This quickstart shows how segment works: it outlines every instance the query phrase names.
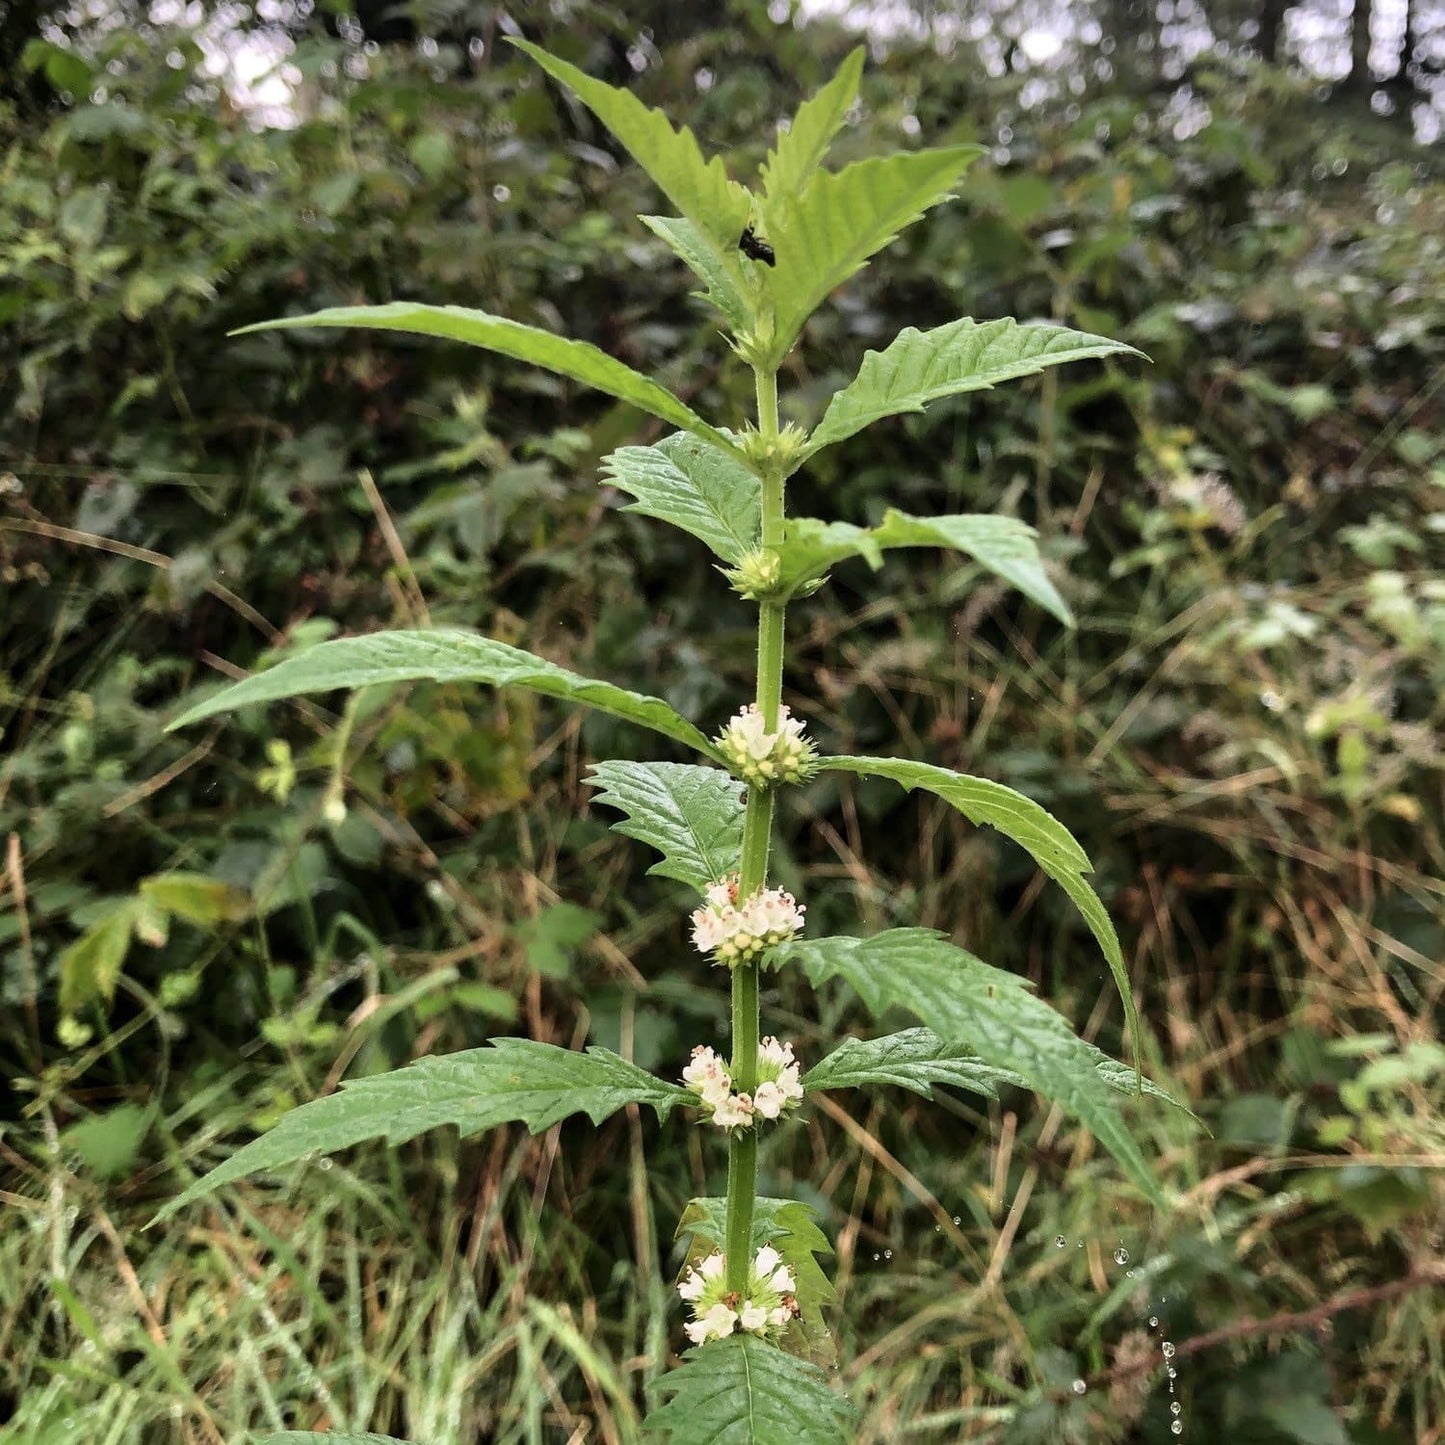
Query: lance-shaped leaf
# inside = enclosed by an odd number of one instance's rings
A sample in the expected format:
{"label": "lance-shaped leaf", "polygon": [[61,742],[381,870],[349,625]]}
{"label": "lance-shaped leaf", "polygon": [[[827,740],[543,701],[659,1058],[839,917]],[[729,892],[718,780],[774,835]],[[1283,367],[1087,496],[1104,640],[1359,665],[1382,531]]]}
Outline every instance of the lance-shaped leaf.
{"label": "lance-shaped leaf", "polygon": [[922,519],[889,508],[879,526],[864,529],[847,523],[798,518],[788,520],[785,543],[778,549],[782,566],[782,587],[791,589],[823,575],[838,561],[860,555],[875,569],[881,565],[883,550],[917,546],[943,547],[964,553],[1072,627],[1073,616],[1047,574],[1038,550],[1036,530],[1018,519],[994,514],[962,514]]}
{"label": "lance-shaped leaf", "polygon": [[993,387],[997,383],[1029,375],[1066,362],[1125,353],[1143,356],[1132,347],[1095,335],[1046,324],[1020,324],[1010,317],[981,323],[966,318],[925,331],[907,327],[882,351],[867,350],[855,380],[833,396],[820,424],[809,438],[808,455],[852,435],[885,415],[922,411],[928,403],[946,397]]}
{"label": "lance-shaped leaf", "polygon": [[489,1046],[442,1056],[429,1056],[392,1072],[343,1082],[340,1091],[300,1106],[188,1188],[159,1212],[157,1222],[220,1186],[260,1170],[273,1170],[313,1153],[330,1154],[367,1139],[384,1138],[394,1147],[432,1129],[454,1125],[464,1138],[513,1120],[522,1122],[535,1134],[574,1113],[586,1113],[596,1124],[631,1102],[650,1104],[660,1118],[694,1098],[688,1091],[659,1079],[609,1051],[595,1046],[583,1053],[525,1039],[497,1038]]}
{"label": "lance-shaped leaf", "polygon": [[747,189],[729,178],[720,157],[705,160],[690,129],[677,129],[661,111],[648,107],[629,91],[609,85],[529,42],[508,37],[554,79],[572,91],[631,154],[680,213],[719,246],[734,246],[749,218],[751,203]]}
{"label": "lance-shaped leaf", "polygon": [[1101,900],[1083,876],[1093,868],[1087,854],[1064,826],[1036,802],[1002,784],[931,765],[898,759],[879,759],[857,756],[837,756],[820,759],[821,767],[848,770],[864,777],[875,775],[887,777],[909,790],[922,787],[951,804],[977,825],[992,825],[1025,848],[1049,877],[1058,882],[1078,908],[1102,950],[1123,1003],[1138,1079],[1139,1037],[1138,1016],[1127,970],[1115,929]]}
{"label": "lance-shaped leaf", "polygon": [[839,937],[782,944],[768,955],[769,966],[800,962],[815,985],[839,976],[851,985],[876,1018],[898,1007],[927,1023],[942,1039],[967,1043],[988,1063],[1018,1074],[1027,1084],[1088,1127],[1151,1201],[1162,1206],[1162,1195],[1115,1102],[1118,1093],[1098,1072],[1099,1052],[1074,1034],[1065,1019],[1011,974],[986,964],[930,929],[889,930],[870,939]]}
{"label": "lance-shaped leaf", "polygon": [[865,47],[859,46],[849,54],[830,81],[800,106],[787,130],[779,134],[775,147],[765,160],[761,173],[764,195],[771,204],[778,205],[799,192],[820,164],[830,144],[844,123],[847,112],[857,97],[865,56]]}
{"label": "lance-shaped leaf", "polygon": [[[932,1098],[932,1086],[940,1083],[993,1098],[1001,1086],[1027,1087],[1027,1081],[1015,1071],[986,1062],[970,1044],[946,1041],[931,1029],[918,1027],[870,1040],[849,1038],[806,1073],[802,1081],[808,1091],[854,1088],[874,1084],[896,1085]],[[1093,1051],[1095,1072],[1110,1088],[1129,1095],[1136,1091],[1136,1076],[1133,1070],[1086,1044]],[[1143,1092],[1189,1114],[1187,1107],[1150,1080],[1143,1079]]]}
{"label": "lance-shaped leaf", "polygon": [[661,762],[606,761],[593,766],[589,781],[601,789],[595,801],[625,813],[624,819],[611,824],[612,830],[647,843],[664,855],[647,872],[688,883],[702,894],[712,882],[740,869],[744,811],[743,784],[725,770]]}
{"label": "lance-shaped leaf", "polygon": [[327,308],[307,315],[277,319],[238,329],[236,335],[269,330],[320,327],[369,329],[431,336],[458,341],[516,359],[581,382],[713,442],[726,451],[736,451],[734,444],[665,388],[591,344],[469,308],[396,302],[387,305]]}
{"label": "lance-shaped leaf", "polygon": [[644,1432],[666,1445],[846,1445],[856,1437],[852,1428],[856,1412],[846,1399],[832,1390],[826,1372],[750,1334],[738,1333],[687,1352],[680,1368],[661,1377],[652,1391],[666,1400],[644,1420]]}
{"label": "lance-shaped leaf", "polygon": [[765,277],[774,301],[774,355],[780,359],[792,347],[803,324],[825,298],[928,209],[947,197],[969,163],[982,151],[971,145],[898,154],[862,160],[835,172],[817,169],[799,195],[761,202],[764,231],[776,254],[776,264]]}
{"label": "lance-shaped leaf", "polygon": [[631,446],[618,449],[603,460],[603,470],[610,482],[635,497],[624,509],[667,521],[699,538],[718,556],[733,565],[758,544],[761,522],[760,482],[754,474],[733,457],[686,433],[676,433],[651,446]]}
{"label": "lance-shaped leaf", "polygon": [[807,1091],[853,1088],[874,1084],[897,1085],[932,1099],[932,1085],[944,1084],[994,1099],[1000,1086],[1026,1087],[1026,1081],[1017,1072],[986,1062],[969,1043],[945,1041],[930,1029],[918,1027],[870,1040],[849,1038],[805,1074],[802,1081]]}
{"label": "lance-shaped leaf", "polygon": [[735,333],[750,329],[754,323],[755,300],[749,300],[749,287],[742,271],[735,239],[726,249],[714,244],[697,226],[683,218],[642,215],[638,218],[662,240],[705,284],[705,290],[699,294],[722,313]]}
{"label": "lance-shaped leaf", "polygon": [[518,686],[599,709],[647,727],[722,762],[721,756],[707,739],[663,700],[580,676],[535,655],[479,635],[453,628],[386,632],[323,642],[196,703],[168,726],[173,729],[247,705],[305,694],[419,680],[447,683],[481,682],[496,686]]}

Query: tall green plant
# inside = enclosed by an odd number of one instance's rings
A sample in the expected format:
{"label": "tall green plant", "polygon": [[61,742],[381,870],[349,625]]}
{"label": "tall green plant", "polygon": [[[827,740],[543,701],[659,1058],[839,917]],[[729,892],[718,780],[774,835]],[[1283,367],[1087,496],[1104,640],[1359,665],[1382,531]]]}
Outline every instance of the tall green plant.
{"label": "tall green plant", "polygon": [[[963,553],[1071,626],[1073,619],[1042,564],[1032,529],[1006,516],[911,517],[892,510],[874,528],[786,515],[786,479],[811,456],[880,418],[1072,360],[1129,352],[1118,342],[1053,326],[961,320],[928,332],[906,329],[834,396],[812,434],[779,423],[777,371],[813,310],[903,228],[945,199],[979,151],[972,145],[904,153],[825,170],[821,162],[858,91],[863,55],[856,51],[778,139],[752,192],[661,114],[529,43],[520,47],[595,112],[650,175],[680,214],[642,219],[696,272],[735,349],[755,373],[756,418],[724,431],[663,388],[594,347],[475,310],[414,304],[332,309],[253,327],[367,327],[445,337],[499,352],[598,387],[679,429],[655,445],[623,447],[605,463],[610,480],[633,497],[632,508],[688,531],[718,556],[737,594],[758,608],[756,695],[711,739],[662,700],[579,676],[525,651],[461,630],[400,631],[324,643],[193,705],[173,727],[256,702],[417,679],[523,687],[604,710],[692,749],[701,763],[606,761],[592,770],[599,801],[623,815],[613,828],[658,850],[657,872],[697,889],[693,942],[732,976],[731,1056],[700,1044],[679,1082],[664,1081],[600,1047],[581,1053],[514,1037],[357,1081],[294,1111],[170,1202],[161,1218],[226,1182],[378,1136],[395,1144],[445,1124],[469,1134],[512,1120],[539,1131],[579,1111],[597,1122],[629,1103],[695,1110],[727,1138],[727,1197],[693,1201],[678,1226],[690,1249],[678,1292],[691,1309],[683,1367],[663,1378],[646,1431],[675,1445],[785,1441],[816,1445],[848,1439],[852,1412],[816,1362],[829,1352],[822,1312],[832,1290],[816,1258],[829,1245],[803,1205],[756,1197],[758,1130],[819,1091],[898,1083],[928,1095],[936,1082],[987,1093],[1003,1082],[1038,1089],[1092,1130],[1149,1200],[1161,1203],[1158,1187],[1117,1106],[1123,1092],[1161,1092],[1074,1035],[1064,1019],[1025,986],[928,929],[897,929],[871,937],[803,938],[804,908],[769,880],[769,843],[777,791],[831,768],[924,789],[1022,845],[1075,902],[1098,941],[1123,997],[1131,1035],[1138,1029],[1118,938],[1086,875],[1090,860],[1066,829],[1033,801],[998,783],[903,759],[821,755],[781,699],[787,605],[821,585],[833,564],[859,555],[877,567],[885,548],[936,545]],[[800,965],[815,985],[841,976],[876,1016],[902,1008],[922,1025],[872,1041],[847,1040],[805,1073],[790,1044],[760,1034],[760,972]]]}

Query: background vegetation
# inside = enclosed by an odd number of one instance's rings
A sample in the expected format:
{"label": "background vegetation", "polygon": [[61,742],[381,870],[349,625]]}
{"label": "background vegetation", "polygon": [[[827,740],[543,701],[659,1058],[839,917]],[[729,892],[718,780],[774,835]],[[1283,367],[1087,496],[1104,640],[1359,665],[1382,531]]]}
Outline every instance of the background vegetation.
{"label": "background vegetation", "polygon": [[[159,1232],[140,1229],[161,1200],[286,1108],[354,1074],[505,1033],[608,1046],[675,1076],[693,1042],[723,1035],[726,994],[685,942],[682,895],[589,806],[582,763],[645,745],[608,718],[565,716],[540,700],[431,687],[246,714],[195,736],[162,733],[182,694],[334,632],[429,620],[472,626],[721,723],[747,687],[748,619],[690,541],[624,513],[596,463],[646,423],[557,381],[457,347],[329,334],[223,339],[232,326],[325,304],[410,298],[468,303],[590,339],[723,416],[746,406],[750,388],[667,253],[633,218],[657,200],[587,119],[498,40],[511,19],[481,3],[396,35],[374,16],[289,17],[293,97],[268,127],[204,73],[214,12],[99,12],[11,47],[0,106],[0,1094],[0,1422],[17,1442],[229,1442],[251,1427],[368,1427],[425,1442],[634,1440],[646,1388],[678,1345],[670,1230],[688,1196],[720,1189],[721,1154],[681,1119],[645,1137],[640,1118],[364,1151],[230,1191]],[[1213,1137],[1137,1112],[1175,1212],[1154,1216],[1091,1147],[1029,1096],[827,1102],[764,1146],[763,1188],[811,1201],[836,1249],[840,1373],[876,1441],[1164,1441],[1406,1445],[1445,1440],[1443,958],[1445,632],[1445,189],[1398,86],[1376,106],[1222,47],[1161,70],[1108,10],[1088,60],[1041,78],[1015,51],[988,71],[998,29],[878,49],[845,152],[980,138],[995,163],[834,299],[785,377],[797,420],[900,327],[967,315],[1053,318],[1130,340],[1154,365],[1080,367],[873,429],[797,480],[799,510],[867,522],[884,510],[1006,509],[1039,525],[1082,626],[1076,634],[949,560],[843,571],[795,615],[786,697],[833,750],[892,750],[995,777],[1040,798],[1085,842],[1132,958],[1153,1075],[1189,1096]],[[818,931],[923,923],[1024,974],[1111,1050],[1123,1044],[1112,987],[1080,922],[1018,852],[929,802],[827,775],[784,811],[780,856]],[[743,1],[692,7],[516,6],[526,32],[666,106],[743,167],[852,41]],[[782,976],[764,1006],[809,1059],[856,1019],[839,996]]]}

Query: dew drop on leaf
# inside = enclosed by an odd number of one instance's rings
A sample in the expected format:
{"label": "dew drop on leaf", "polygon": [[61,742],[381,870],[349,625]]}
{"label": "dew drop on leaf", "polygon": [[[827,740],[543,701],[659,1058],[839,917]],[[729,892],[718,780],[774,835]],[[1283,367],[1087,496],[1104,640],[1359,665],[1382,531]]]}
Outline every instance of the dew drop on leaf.
{"label": "dew drop on leaf", "polygon": [[1161,1350],[1163,1355],[1166,1360],[1173,1358],[1176,1352],[1176,1347],[1172,1342],[1167,1340],[1161,1343]]}
{"label": "dew drop on leaf", "polygon": [[1175,1401],[1170,1404],[1170,1413],[1178,1417],[1182,1410],[1182,1405],[1177,1401]]}
{"label": "dew drop on leaf", "polygon": [[1114,1253],[1113,1257],[1116,1264],[1120,1265],[1124,1265],[1128,1263],[1130,1257],[1128,1251],[1121,1245]]}
{"label": "dew drop on leaf", "polygon": [[1055,1242],[1057,1248],[1064,1248],[1067,1243],[1065,1236],[1061,1235],[1057,1235]]}
{"label": "dew drop on leaf", "polygon": [[1082,1379],[1074,1379],[1072,1386],[1073,1394],[1080,1396],[1085,1395],[1087,1387],[1086,1382]]}
{"label": "dew drop on leaf", "polygon": [[1152,1329],[1157,1328],[1159,1323],[1157,1316],[1151,1316],[1148,1321],[1149,1327]]}
{"label": "dew drop on leaf", "polygon": [[1175,1420],[1171,1426],[1171,1433],[1177,1436],[1183,1434],[1183,1426],[1181,1421]]}

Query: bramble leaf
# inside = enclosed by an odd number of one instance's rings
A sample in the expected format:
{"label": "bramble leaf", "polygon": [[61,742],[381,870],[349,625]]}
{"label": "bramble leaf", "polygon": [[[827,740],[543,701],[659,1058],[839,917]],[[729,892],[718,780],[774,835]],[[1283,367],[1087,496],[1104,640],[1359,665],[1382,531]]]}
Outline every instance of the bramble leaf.
{"label": "bramble leaf", "polygon": [[629,91],[605,83],[525,40],[507,37],[557,81],[571,90],[621,143],[678,210],[718,247],[734,247],[749,218],[751,203],[747,189],[729,178],[721,157],[704,160],[696,139],[688,128],[677,129],[662,111],[650,108]]}
{"label": "bramble leaf", "polygon": [[128,953],[138,913],[138,900],[128,899],[123,901],[63,950],[58,961],[60,984],[60,1007],[63,1015],[70,1016],[92,1001],[111,1002]]}
{"label": "bramble leaf", "polygon": [[864,529],[845,522],[825,522],[810,518],[793,518],[786,523],[785,541],[778,550],[782,566],[781,587],[788,591],[824,574],[837,562],[860,555],[875,569],[881,565],[883,550],[919,546],[936,546],[963,552],[991,572],[1005,580],[1071,627],[1075,620],[1045,570],[1037,546],[1035,530],[1019,519],[993,514],[964,514],[920,519],[889,508],[879,526]]}
{"label": "bramble leaf", "polygon": [[1011,318],[979,322],[966,318],[925,331],[907,327],[883,351],[867,350],[854,381],[833,396],[821,421],[808,440],[807,456],[846,438],[882,417],[903,412],[921,412],[928,403],[945,397],[980,390],[1067,362],[1122,353],[1143,356],[1136,349],[1104,337],[1038,322],[1021,324]]}
{"label": "bramble leaf", "polygon": [[168,726],[171,731],[210,716],[252,704],[305,694],[417,680],[451,683],[479,682],[497,686],[518,686],[596,708],[642,725],[721,762],[715,747],[663,700],[579,676],[536,655],[458,628],[392,631],[323,642],[226,688],[192,706]]}
{"label": "bramble leaf", "polygon": [[668,1445],[847,1445],[856,1411],[846,1399],[832,1390],[826,1372],[750,1334],[738,1333],[686,1352],[681,1367],[660,1378],[652,1392],[667,1399],[646,1418],[643,1429]]}
{"label": "bramble leaf", "polygon": [[197,1198],[246,1175],[293,1163],[312,1153],[330,1154],[370,1138],[384,1138],[394,1147],[428,1130],[451,1125],[465,1138],[506,1122],[521,1121],[535,1134],[574,1113],[586,1113],[595,1125],[630,1102],[648,1103],[661,1118],[694,1098],[688,1091],[657,1078],[607,1050],[594,1046],[583,1053],[529,1040],[503,1037],[491,1040],[491,1045],[447,1055],[429,1056],[389,1073],[343,1081],[340,1091],[312,1101],[286,1114],[271,1130],[248,1143],[166,1205],[151,1223],[160,1221]]}
{"label": "bramble leaf", "polygon": [[992,825],[1025,848],[1042,869],[1065,890],[1084,918],[1104,954],[1123,1005],[1139,1082],[1139,1021],[1128,973],[1116,931],[1101,900],[1083,875],[1093,869],[1087,854],[1065,827],[1037,803],[1003,784],[927,764],[898,759],[882,759],[854,756],[820,758],[820,767],[849,770],[863,777],[876,774],[894,780],[909,790],[921,787],[941,797],[977,825]]}
{"label": "bramble leaf", "polygon": [[1099,1051],[1075,1035],[1066,1020],[1015,976],[984,963],[932,930],[899,928],[865,939],[842,937],[795,941],[778,946],[767,957],[769,967],[800,962],[815,986],[837,975],[850,984],[876,1018],[901,1007],[927,1023],[942,1040],[970,1044],[986,1063],[1017,1073],[1027,1084],[1088,1127],[1153,1203],[1163,1206],[1160,1190],[1116,1105],[1116,1090],[1098,1072]]}
{"label": "bramble leaf", "polygon": [[779,133],[774,149],[768,155],[761,169],[763,192],[769,202],[776,205],[797,194],[820,164],[829,146],[843,124],[847,113],[857,96],[867,48],[859,45],[847,56],[832,79],[800,106],[787,130]]}
{"label": "bramble leaf", "polygon": [[271,330],[323,327],[371,329],[424,335],[459,341],[531,364],[581,382],[710,441],[727,452],[737,452],[734,444],[665,388],[589,343],[559,336],[545,330],[469,308],[396,302],[385,305],[328,308],[302,316],[279,318],[238,329],[233,336]]}
{"label": "bramble leaf", "polygon": [[719,557],[734,565],[759,542],[761,509],[759,479],[735,458],[686,433],[676,433],[651,446],[626,446],[610,454],[601,464],[609,481],[636,498],[624,508],[669,522],[699,538]]}
{"label": "bramble leaf", "polygon": [[893,154],[859,161],[836,172],[815,170],[799,195],[760,202],[765,235],[775,250],[776,264],[763,278],[773,298],[774,332],[771,354],[779,359],[792,348],[804,323],[828,295],[927,210],[947,197],[969,163],[981,153],[982,147],[970,145]]}
{"label": "bramble leaf", "polygon": [[607,761],[592,766],[589,782],[601,789],[595,800],[628,815],[609,826],[616,832],[643,841],[663,853],[663,859],[651,866],[647,872],[687,883],[703,894],[710,883],[740,868],[744,809],[741,799],[744,785],[726,771],[692,765],[657,762]]}

